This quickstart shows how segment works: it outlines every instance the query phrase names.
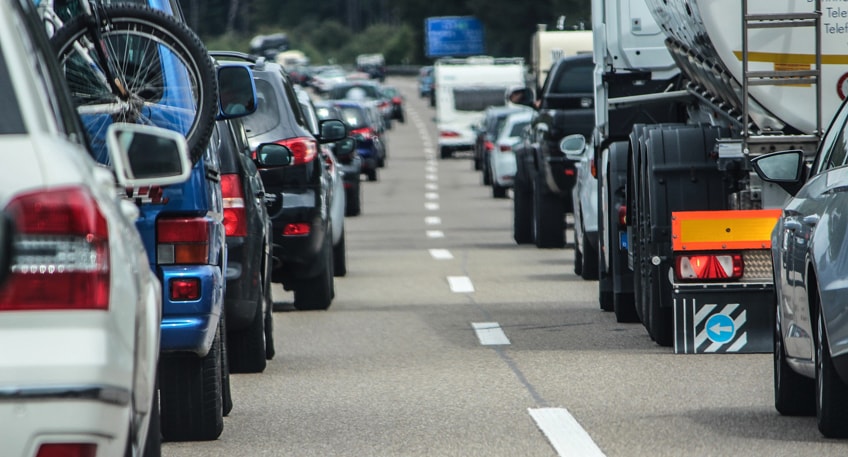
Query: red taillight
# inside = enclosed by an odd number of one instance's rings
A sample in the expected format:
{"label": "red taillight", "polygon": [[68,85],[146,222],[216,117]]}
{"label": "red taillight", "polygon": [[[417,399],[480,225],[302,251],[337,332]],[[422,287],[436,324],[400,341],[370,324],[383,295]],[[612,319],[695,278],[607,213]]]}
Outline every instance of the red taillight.
{"label": "red taillight", "polygon": [[400,105],[402,102],[402,101],[401,97],[397,96],[396,96],[392,98],[392,103],[396,105]]}
{"label": "red taillight", "polygon": [[689,281],[696,280],[700,281],[719,280],[733,280],[742,278],[744,268],[741,254],[686,254],[675,257],[675,273],[678,280]]}
{"label": "red taillight", "polygon": [[301,165],[312,161],[318,153],[318,143],[314,138],[304,137],[298,137],[277,141],[276,143],[287,147],[292,153],[292,165]]}
{"label": "red taillight", "polygon": [[355,129],[350,132],[351,136],[353,136],[358,135],[363,137],[363,139],[368,140],[374,137],[374,133],[372,129],[368,127],[365,127],[361,128]]}
{"label": "red taillight", "polygon": [[210,221],[202,218],[162,218],[157,221],[157,264],[209,264],[209,257]]}
{"label": "red taillight", "polygon": [[512,147],[510,145],[504,144],[500,144],[499,146],[499,150],[502,152],[510,152],[512,151]]}
{"label": "red taillight", "polygon": [[283,236],[300,236],[309,235],[310,231],[311,231],[309,223],[290,223],[285,226],[283,232]]}
{"label": "red taillight", "polygon": [[624,226],[626,225],[627,219],[626,217],[627,213],[627,209],[626,205],[621,205],[618,209],[618,221],[619,225]]}
{"label": "red taillight", "polygon": [[494,144],[490,141],[485,141],[484,144],[484,149],[487,151],[492,151],[494,148]]}
{"label": "red taillight", "polygon": [[239,237],[247,237],[247,218],[242,182],[240,176],[236,174],[223,174],[221,177],[221,186],[223,198],[223,222],[225,229],[226,236]]}
{"label": "red taillight", "polygon": [[197,278],[174,278],[169,281],[170,299],[172,301],[191,301],[198,300],[201,295],[201,281]]}
{"label": "red taillight", "polygon": [[594,159],[590,159],[589,163],[590,165],[590,171],[592,177],[597,178],[597,167]]}
{"label": "red taillight", "polygon": [[445,138],[453,138],[460,137],[460,133],[453,131],[443,130],[439,132],[440,137]]}
{"label": "red taillight", "polygon": [[86,443],[48,443],[46,444],[42,444],[39,448],[36,457],[95,457],[97,448],[96,444]]}
{"label": "red taillight", "polygon": [[574,169],[565,169],[564,171],[564,175],[569,176],[574,176],[576,173]]}
{"label": "red taillight", "polygon": [[18,234],[14,241],[14,254],[11,277],[0,293],[0,310],[94,309],[105,310],[109,308],[110,268],[108,231],[107,223],[92,195],[83,188],[60,188],[19,195],[10,202],[6,209],[16,222]]}

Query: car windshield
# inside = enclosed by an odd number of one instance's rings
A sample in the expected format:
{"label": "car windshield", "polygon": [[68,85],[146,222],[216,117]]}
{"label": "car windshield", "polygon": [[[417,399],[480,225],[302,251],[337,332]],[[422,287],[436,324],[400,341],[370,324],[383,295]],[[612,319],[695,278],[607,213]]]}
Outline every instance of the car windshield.
{"label": "car windshield", "polygon": [[249,136],[253,137],[270,131],[276,127],[280,122],[280,111],[274,89],[270,83],[266,81],[257,79],[255,82],[257,94],[257,110],[252,114],[244,118],[243,122]]}

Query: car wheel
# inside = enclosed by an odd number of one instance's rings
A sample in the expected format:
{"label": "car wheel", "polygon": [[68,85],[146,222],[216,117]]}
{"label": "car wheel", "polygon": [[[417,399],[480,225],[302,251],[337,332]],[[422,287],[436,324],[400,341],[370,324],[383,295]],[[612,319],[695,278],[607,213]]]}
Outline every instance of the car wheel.
{"label": "car wheel", "polygon": [[507,187],[501,185],[494,181],[492,183],[492,194],[493,198],[502,199],[507,198]]}
{"label": "car wheel", "polygon": [[524,182],[516,179],[515,186],[513,190],[513,238],[517,244],[526,244],[533,243],[533,228],[532,221],[533,213],[532,208],[533,202],[532,197],[532,193]]}
{"label": "car wheel", "polygon": [[491,174],[491,168],[484,153],[483,163],[482,178],[482,184],[488,186],[493,185],[493,182]]}
{"label": "car wheel", "polygon": [[[275,349],[273,333],[273,312],[274,304],[271,292],[271,283],[266,279],[264,281],[265,286],[264,293],[265,307],[264,315],[265,313],[264,321],[265,343],[266,344],[265,351],[266,360],[272,360],[275,355]],[[266,278],[270,278],[270,272],[268,272]]]}
{"label": "car wheel", "polygon": [[360,182],[358,179],[348,191],[347,189],[346,200],[346,207],[345,216],[357,216],[361,214],[361,189]]}
{"label": "car wheel", "polygon": [[367,177],[368,181],[374,182],[377,181],[377,172],[376,167],[375,169],[371,169],[366,172]]}
{"label": "car wheel", "polygon": [[574,233],[575,237],[575,242],[573,246],[574,255],[574,259],[573,270],[574,274],[582,277],[583,271],[583,256],[580,250],[579,245],[576,241],[577,234],[575,229]]}
{"label": "car wheel", "polygon": [[816,407],[817,423],[819,430],[826,438],[848,438],[848,386],[840,377],[833,362],[824,325],[824,320],[820,300],[818,300],[817,317],[816,374]]}
{"label": "car wheel", "polygon": [[773,337],[774,387],[774,394],[775,408],[780,414],[790,416],[809,416],[816,413],[815,404],[815,381],[796,372],[787,364],[782,338],[781,325],[776,317]]}
{"label": "car wheel", "polygon": [[222,408],[222,416],[227,417],[233,408],[233,403],[231,391],[230,378],[228,340],[228,335],[226,331],[226,324],[225,319],[221,318],[220,321],[221,349],[220,353],[221,363],[221,386]]}
{"label": "car wheel", "polygon": [[344,277],[346,274],[346,257],[345,234],[344,228],[343,226],[341,237],[338,243],[333,248],[333,273],[335,277]]}
{"label": "car wheel", "polygon": [[265,294],[260,285],[259,298],[256,304],[253,322],[245,329],[228,333],[228,358],[230,371],[234,373],[261,373],[266,367],[265,314],[263,304]]}
{"label": "car wheel", "polygon": [[[597,280],[599,276],[599,261],[597,249],[594,245],[592,245],[585,231],[582,233],[582,242],[583,250],[581,258],[581,262],[582,266],[580,275],[585,280]],[[575,239],[575,245],[577,244]]]}
{"label": "car wheel", "polygon": [[223,421],[221,334],[219,328],[207,356],[199,357],[194,354],[166,354],[160,358],[160,401],[162,438],[167,441],[204,441],[217,439],[223,430]]}
{"label": "car wheel", "polygon": [[537,175],[534,180],[533,203],[534,238],[537,248],[563,248],[565,245],[565,214],[562,201],[559,197],[547,191],[542,176]]}
{"label": "car wheel", "polygon": [[325,239],[321,260],[323,263],[321,271],[316,277],[301,280],[295,285],[294,294],[294,307],[299,310],[327,310],[331,304],[334,292],[333,267],[333,256],[332,241],[329,232]]}
{"label": "car wheel", "polygon": [[447,159],[452,157],[452,152],[450,148],[445,146],[441,146],[443,147],[440,147],[440,158],[443,159]]}
{"label": "car wheel", "polygon": [[162,441],[161,432],[161,421],[159,403],[159,391],[158,384],[153,393],[153,397],[147,434],[144,444],[142,457],[161,457],[161,445]]}

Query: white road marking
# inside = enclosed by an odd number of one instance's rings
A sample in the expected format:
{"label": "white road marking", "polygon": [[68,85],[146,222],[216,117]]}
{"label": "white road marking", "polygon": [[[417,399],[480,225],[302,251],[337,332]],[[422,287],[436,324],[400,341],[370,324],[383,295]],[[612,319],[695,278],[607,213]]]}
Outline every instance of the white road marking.
{"label": "white road marking", "polygon": [[425,206],[425,209],[432,211],[440,210],[439,209],[440,207],[438,202],[426,202],[424,206]]}
{"label": "white road marking", "polygon": [[527,409],[537,425],[547,438],[560,457],[606,457],[589,435],[569,412],[564,408],[542,408],[534,409]]}
{"label": "white road marking", "polygon": [[510,345],[511,343],[497,322],[486,322],[484,323],[472,323],[472,327],[473,327],[482,346],[483,345]]}
{"label": "white road marking", "polygon": [[425,189],[434,191],[438,190],[438,185],[437,183],[429,182],[427,183],[425,183]]}
{"label": "white road marking", "polygon": [[451,291],[455,293],[467,293],[474,292],[474,288],[472,283],[469,277],[465,276],[448,276],[447,278]]}
{"label": "white road marking", "polygon": [[429,173],[424,177],[429,181],[437,181],[438,179],[437,175],[435,174]]}
{"label": "white road marking", "polygon": [[429,252],[432,257],[437,260],[448,260],[454,258],[452,254],[449,250],[445,249],[430,249]]}
{"label": "white road marking", "polygon": [[441,218],[436,216],[427,216],[429,217],[425,217],[425,224],[428,225],[440,225],[441,223]]}
{"label": "white road marking", "polygon": [[445,236],[444,232],[439,230],[430,230],[426,231],[427,238],[444,238]]}
{"label": "white road marking", "polygon": [[429,192],[425,193],[425,198],[428,200],[438,200],[439,198],[439,194],[434,192]]}

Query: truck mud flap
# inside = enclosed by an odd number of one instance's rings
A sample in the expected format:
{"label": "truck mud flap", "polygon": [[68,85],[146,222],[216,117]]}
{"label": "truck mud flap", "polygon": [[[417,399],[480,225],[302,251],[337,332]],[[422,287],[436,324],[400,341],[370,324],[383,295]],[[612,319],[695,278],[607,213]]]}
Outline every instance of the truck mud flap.
{"label": "truck mud flap", "polygon": [[773,351],[774,315],[774,287],[770,284],[741,284],[703,285],[686,285],[676,284],[673,290],[674,322],[674,352],[681,354],[723,353],[767,353]]}

